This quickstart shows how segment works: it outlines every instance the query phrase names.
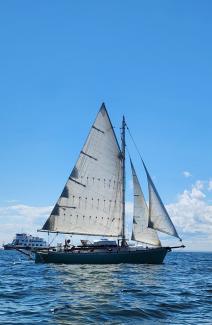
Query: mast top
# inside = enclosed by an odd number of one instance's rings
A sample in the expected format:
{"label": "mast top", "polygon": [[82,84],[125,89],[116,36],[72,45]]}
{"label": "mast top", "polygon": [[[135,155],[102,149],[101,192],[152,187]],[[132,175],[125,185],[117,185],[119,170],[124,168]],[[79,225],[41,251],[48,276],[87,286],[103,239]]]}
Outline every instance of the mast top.
{"label": "mast top", "polygon": [[125,127],[126,126],[125,117],[123,114],[122,123],[123,123],[122,128],[124,126]]}

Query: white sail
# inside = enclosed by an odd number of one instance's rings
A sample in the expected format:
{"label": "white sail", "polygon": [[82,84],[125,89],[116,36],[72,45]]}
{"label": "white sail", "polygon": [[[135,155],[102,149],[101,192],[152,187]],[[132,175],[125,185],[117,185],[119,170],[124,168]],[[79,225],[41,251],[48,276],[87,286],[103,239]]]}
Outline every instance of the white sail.
{"label": "white sail", "polygon": [[148,226],[151,228],[170,235],[176,237],[180,239],[168,213],[156,189],[154,184],[144,163],[143,161],[143,163],[146,173],[148,182],[149,196],[149,221]]}
{"label": "white sail", "polygon": [[161,244],[156,231],[154,229],[148,228],[148,222],[149,214],[147,205],[138,179],[133,165],[131,160],[131,165],[133,181],[134,195],[133,221],[132,238],[130,239],[137,241],[157,246],[161,246]]}
{"label": "white sail", "polygon": [[48,219],[42,229],[48,231],[88,235],[119,236],[122,232],[122,158],[120,149],[106,109],[103,104],[90,131],[84,146],[61,195]]}

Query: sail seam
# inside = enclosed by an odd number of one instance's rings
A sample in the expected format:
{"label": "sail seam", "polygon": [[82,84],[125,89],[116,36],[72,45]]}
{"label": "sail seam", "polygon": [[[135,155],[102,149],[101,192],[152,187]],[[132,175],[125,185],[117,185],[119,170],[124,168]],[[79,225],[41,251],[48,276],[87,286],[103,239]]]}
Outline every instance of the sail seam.
{"label": "sail seam", "polygon": [[86,187],[86,185],[79,182],[70,177],[69,179],[77,184],[82,186],[85,187]]}
{"label": "sail seam", "polygon": [[98,159],[88,154],[83,151],[81,151],[81,153],[90,158],[96,161],[98,160]]}
{"label": "sail seam", "polygon": [[102,133],[102,134],[106,133],[93,125],[92,128]]}
{"label": "sail seam", "polygon": [[78,207],[74,206],[65,206],[59,205],[59,207],[64,208],[76,209]]}

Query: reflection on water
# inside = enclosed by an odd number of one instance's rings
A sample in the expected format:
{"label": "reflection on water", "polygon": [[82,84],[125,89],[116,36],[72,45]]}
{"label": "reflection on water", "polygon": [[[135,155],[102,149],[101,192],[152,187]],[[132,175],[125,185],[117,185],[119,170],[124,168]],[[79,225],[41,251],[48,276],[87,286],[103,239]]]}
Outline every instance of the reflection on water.
{"label": "reflection on water", "polygon": [[15,252],[0,251],[0,292],[0,324],[36,324],[36,322],[43,324],[148,324],[156,323],[161,324],[210,324],[212,287],[211,273],[212,269],[212,254],[196,253],[172,253],[167,256],[165,264],[161,265],[57,265],[34,264]]}

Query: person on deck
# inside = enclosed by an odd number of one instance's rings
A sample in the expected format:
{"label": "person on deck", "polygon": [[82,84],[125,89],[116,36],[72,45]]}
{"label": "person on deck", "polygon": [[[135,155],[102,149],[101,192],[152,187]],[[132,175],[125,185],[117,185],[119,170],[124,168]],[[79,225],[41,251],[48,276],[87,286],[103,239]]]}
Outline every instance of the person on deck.
{"label": "person on deck", "polygon": [[68,250],[70,246],[70,239],[66,240],[65,241],[64,250]]}

